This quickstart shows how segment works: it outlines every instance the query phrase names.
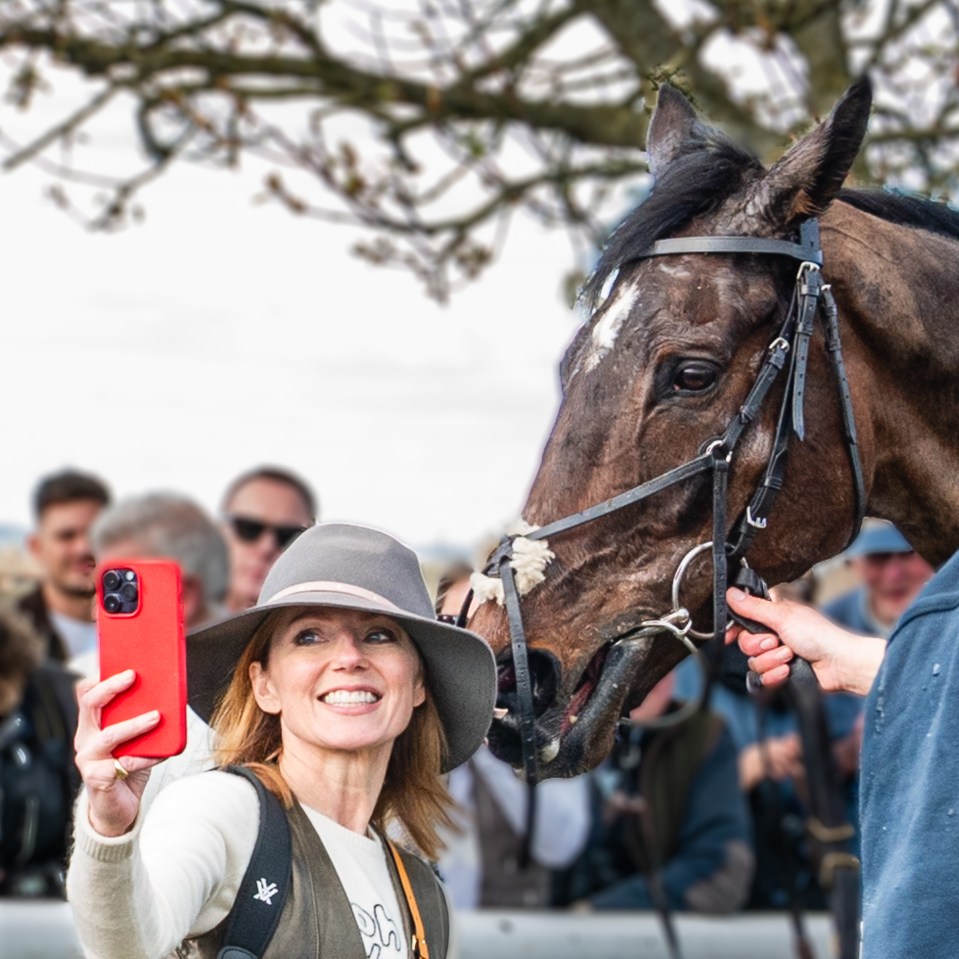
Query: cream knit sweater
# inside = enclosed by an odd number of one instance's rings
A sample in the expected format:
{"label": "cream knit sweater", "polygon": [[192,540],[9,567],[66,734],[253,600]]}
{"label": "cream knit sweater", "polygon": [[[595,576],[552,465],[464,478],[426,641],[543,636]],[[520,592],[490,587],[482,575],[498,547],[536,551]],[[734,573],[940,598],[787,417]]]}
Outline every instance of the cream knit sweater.
{"label": "cream knit sweater", "polygon": [[[259,823],[259,800],[251,784],[241,777],[225,772],[210,772],[176,781],[160,791],[147,815],[121,838],[100,837],[90,826],[85,795],[78,802],[75,848],[68,877],[68,893],[85,953],[92,959],[163,959],[184,939],[209,931],[224,919],[232,907],[255,844]],[[379,837],[357,834],[305,806],[304,811],[322,840],[350,902],[366,953],[386,959],[407,959],[401,909],[387,865],[385,849]]]}

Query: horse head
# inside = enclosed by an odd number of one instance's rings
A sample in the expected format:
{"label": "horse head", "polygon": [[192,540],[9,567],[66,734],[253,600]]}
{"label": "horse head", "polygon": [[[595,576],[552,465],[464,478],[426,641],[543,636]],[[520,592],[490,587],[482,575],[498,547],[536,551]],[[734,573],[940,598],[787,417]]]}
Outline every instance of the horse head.
{"label": "horse head", "polygon": [[[729,252],[641,256],[657,240],[687,236],[742,236],[790,240],[805,219],[822,215],[834,200],[861,146],[872,98],[868,81],[849,88],[826,119],[796,143],[770,168],[701,120],[682,94],[663,86],[648,131],[648,155],[654,185],[648,197],[613,233],[584,294],[592,312],[572,341],[561,363],[562,401],[521,517],[526,524],[539,528],[625,492],[701,455],[738,415],[795,293],[798,261],[781,256]],[[681,583],[681,604],[690,611],[697,631],[712,630],[710,552],[692,553],[712,538],[712,485],[704,472],[541,542],[534,576],[520,600],[528,641],[539,777],[570,776],[595,766],[608,753],[617,723],[687,652],[668,632],[621,643],[638,625],[671,611],[674,576],[682,560],[693,555]],[[851,469],[842,435],[843,421],[822,340],[813,339],[808,365],[805,439],[790,448],[784,486],[768,522],[775,535],[758,535],[748,553],[749,564],[773,583],[793,578],[843,548],[856,526]],[[500,757],[520,767],[522,755],[506,614],[491,592],[473,615],[471,627],[487,637],[500,659],[500,704],[510,711],[491,728],[489,744]],[[770,457],[784,384],[778,381],[756,419],[747,425],[729,464],[729,522],[743,513]],[[870,456],[869,435],[863,438],[864,456]]]}

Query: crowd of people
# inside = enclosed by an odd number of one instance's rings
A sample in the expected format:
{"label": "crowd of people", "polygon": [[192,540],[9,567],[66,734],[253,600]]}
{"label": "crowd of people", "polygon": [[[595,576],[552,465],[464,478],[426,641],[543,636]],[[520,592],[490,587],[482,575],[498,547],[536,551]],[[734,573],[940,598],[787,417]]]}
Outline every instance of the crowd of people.
{"label": "crowd of people", "polygon": [[[386,534],[357,525],[318,523],[317,498],[308,483],[285,468],[257,467],[226,484],[218,517],[178,493],[149,493],[114,503],[107,484],[94,475],[68,469],[38,482],[27,549],[39,573],[34,587],[0,600],[0,896],[70,897],[83,942],[96,955],[166,955],[188,939],[197,955],[215,955],[232,933],[240,888],[256,864],[257,817],[278,797],[290,837],[294,892],[282,915],[321,916],[320,927],[360,931],[318,933],[334,954],[407,955],[405,943],[429,937],[432,955],[443,955],[449,930],[448,908],[565,908],[590,911],[666,909],[716,914],[752,909],[821,908],[826,902],[807,849],[804,764],[796,717],[772,680],[758,697],[747,695],[740,668],[723,670],[699,709],[703,672],[693,658],[666,677],[624,721],[611,757],[591,774],[538,787],[534,835],[525,836],[529,788],[482,744],[495,699],[495,668],[489,648],[457,623],[468,596],[469,566],[448,568],[433,595],[427,593],[415,555]],[[96,564],[131,556],[173,558],[180,567],[192,678],[186,750],[166,761],[113,757],[117,733],[100,728],[100,711],[131,679],[99,676],[94,580]],[[893,526],[872,521],[844,557],[856,587],[820,606],[826,616],[853,633],[885,638],[934,572]],[[830,736],[855,826],[864,699],[854,692],[836,691],[824,698]],[[820,584],[811,576],[785,587],[793,603],[816,605]],[[126,740],[156,721],[143,717],[121,731]],[[138,917],[137,946],[118,917]],[[332,883],[347,893],[328,902],[319,890]],[[274,955],[292,932],[281,924]],[[110,916],[96,905],[109,890]],[[311,725],[317,710],[324,717],[321,733]]]}

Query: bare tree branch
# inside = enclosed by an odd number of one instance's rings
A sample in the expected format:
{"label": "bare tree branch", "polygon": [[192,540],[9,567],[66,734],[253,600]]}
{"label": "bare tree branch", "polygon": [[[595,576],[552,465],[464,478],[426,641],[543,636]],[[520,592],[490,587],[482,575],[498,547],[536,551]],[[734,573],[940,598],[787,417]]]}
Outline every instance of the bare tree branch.
{"label": "bare tree branch", "polygon": [[[853,76],[866,69],[875,79],[877,108],[865,156],[856,172],[951,196],[959,187],[957,97],[959,16],[950,2],[923,0],[703,0],[696,4],[639,0],[163,0],[131,4],[93,0],[12,0],[0,6],[0,74],[6,75],[9,105],[0,109],[0,149],[6,170],[32,163],[97,192],[81,205],[57,187],[58,203],[96,227],[113,229],[131,219],[136,197],[146,185],[184,161],[236,165],[245,157],[264,165],[265,194],[294,213],[365,230],[357,251],[372,262],[412,270],[439,299],[481,273],[500,251],[516,215],[568,230],[573,249],[590,250],[627,204],[629,188],[644,176],[644,143],[649,109],[659,84],[672,81],[690,93],[704,112],[767,159],[779,153],[788,137],[826,110]],[[112,115],[132,98],[131,130],[148,161],[131,149],[131,173],[114,179],[81,168],[80,146],[66,163],[50,156],[60,146],[79,144],[95,117]],[[3,110],[28,111],[67,70],[80,79],[78,104],[63,118],[28,135],[12,136]]]}

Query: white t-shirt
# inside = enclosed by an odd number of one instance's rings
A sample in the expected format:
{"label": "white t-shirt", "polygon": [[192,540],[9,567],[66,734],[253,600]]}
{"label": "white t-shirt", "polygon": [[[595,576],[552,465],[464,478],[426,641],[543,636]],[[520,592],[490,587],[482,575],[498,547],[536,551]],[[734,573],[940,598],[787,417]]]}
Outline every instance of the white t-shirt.
{"label": "white t-shirt", "polygon": [[349,901],[362,937],[366,956],[370,959],[400,959],[407,956],[407,946],[404,936],[402,914],[385,858],[390,854],[378,836],[363,836],[351,831],[309,807],[302,807],[320,837],[329,855]]}
{"label": "white t-shirt", "polygon": [[98,648],[98,635],[95,623],[67,616],[50,610],[49,615],[53,627],[64,641],[69,655],[69,659],[86,654]]}

